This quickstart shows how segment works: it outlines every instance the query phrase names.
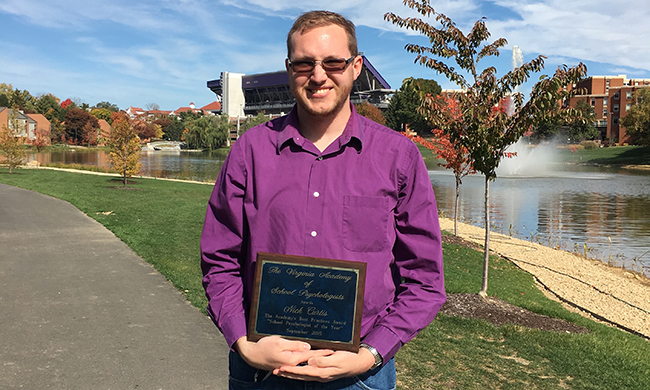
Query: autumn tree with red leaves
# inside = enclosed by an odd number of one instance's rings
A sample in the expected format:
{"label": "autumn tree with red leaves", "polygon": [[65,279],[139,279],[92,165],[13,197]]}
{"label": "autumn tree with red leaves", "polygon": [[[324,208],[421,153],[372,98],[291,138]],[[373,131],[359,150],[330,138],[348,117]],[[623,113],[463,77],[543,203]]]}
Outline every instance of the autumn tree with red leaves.
{"label": "autumn tree with red leaves", "polygon": [[[484,18],[476,22],[468,34],[464,34],[449,17],[432,9],[429,0],[404,0],[403,4],[426,18],[433,18],[440,26],[433,26],[418,17],[401,17],[389,12],[384,15],[385,19],[401,27],[418,32],[426,36],[430,46],[408,44],[404,47],[408,52],[416,55],[415,62],[442,74],[461,88],[463,92],[457,94],[461,114],[458,120],[449,122],[441,112],[436,98],[431,96],[423,98],[421,110],[434,127],[443,129],[449,136],[451,142],[457,142],[467,149],[472,167],[485,176],[485,232],[484,261],[482,285],[479,295],[486,297],[488,283],[490,222],[489,213],[489,183],[496,178],[496,170],[508,147],[514,143],[540,119],[557,115],[570,119],[581,115],[578,111],[569,107],[558,107],[560,102],[568,101],[570,97],[582,91],[575,89],[568,92],[566,86],[577,82],[586,75],[586,66],[581,63],[573,68],[559,67],[551,78],[544,74],[533,87],[526,103],[522,93],[516,92],[518,87],[526,82],[532,73],[540,72],[544,67],[545,57],[541,55],[498,78],[496,67],[489,66],[480,70],[479,63],[482,59],[500,55],[499,50],[507,44],[506,38],[499,38],[491,43],[487,42],[490,37]],[[506,110],[503,103],[509,95],[513,106]],[[454,61],[460,71],[446,64],[445,60]]]}
{"label": "autumn tree with red leaves", "polygon": [[35,130],[34,135],[35,133],[35,137],[33,141],[31,142],[32,146],[36,147],[37,151],[39,152],[46,146],[50,144],[50,135],[48,131],[44,129],[40,128]]}
{"label": "autumn tree with red leaves", "polygon": [[60,107],[65,110],[67,108],[70,106],[74,106],[74,104],[72,100],[68,98],[60,103]]}
{"label": "autumn tree with red leaves", "polygon": [[[93,134],[86,134],[93,132],[97,133],[99,128],[99,123],[96,118],[89,113],[79,108],[70,108],[65,114],[65,127],[66,141],[70,144],[77,144],[86,143],[93,138]],[[96,141],[96,133],[94,138]]]}
{"label": "autumn tree with red leaves", "polygon": [[355,104],[355,108],[357,111],[357,113],[382,125],[386,125],[386,119],[380,109],[366,101],[359,104]]}
{"label": "autumn tree with red leaves", "polygon": [[84,126],[82,130],[82,134],[81,141],[88,146],[96,146],[98,142],[99,130],[99,126],[94,126],[92,122],[88,121]]}
{"label": "autumn tree with red leaves", "polygon": [[145,120],[135,119],[131,121],[133,126],[142,142],[148,142],[153,138],[162,138],[163,134],[161,126],[155,123],[146,122]]}
{"label": "autumn tree with red leaves", "polygon": [[[438,159],[442,159],[446,162],[437,164],[453,171],[455,178],[454,226],[454,235],[458,235],[458,231],[457,227],[460,198],[460,187],[462,183],[462,178],[468,175],[477,172],[472,168],[471,157],[467,148],[457,141],[451,141],[450,136],[443,129],[435,129],[431,131],[434,135],[433,141],[428,141],[418,135],[408,136],[414,141],[432,151]],[[441,115],[445,116],[449,122],[459,120],[461,116],[458,103],[453,97],[445,97],[439,96],[436,101],[440,106],[439,108]]]}

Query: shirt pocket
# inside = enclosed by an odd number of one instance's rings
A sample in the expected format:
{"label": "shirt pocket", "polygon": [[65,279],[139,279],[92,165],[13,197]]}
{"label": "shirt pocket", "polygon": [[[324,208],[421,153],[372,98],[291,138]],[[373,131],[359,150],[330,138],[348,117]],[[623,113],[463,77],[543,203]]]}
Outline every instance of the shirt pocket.
{"label": "shirt pocket", "polygon": [[388,198],[382,197],[354,196],[347,195],[343,197],[343,225],[342,230],[343,244],[346,249],[357,252],[379,252],[385,250],[388,245],[388,237],[387,233],[388,221],[390,210],[388,210]]}

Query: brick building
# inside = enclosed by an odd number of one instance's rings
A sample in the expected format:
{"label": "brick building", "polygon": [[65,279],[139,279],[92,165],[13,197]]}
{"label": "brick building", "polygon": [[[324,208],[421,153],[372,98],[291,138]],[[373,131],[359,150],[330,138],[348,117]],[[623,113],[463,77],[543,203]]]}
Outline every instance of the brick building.
{"label": "brick building", "polygon": [[[4,107],[0,107],[0,130],[5,126],[14,130],[18,130],[17,135],[23,138],[23,143],[32,143],[36,138],[37,132],[42,131],[49,145],[51,126],[49,120],[41,114],[26,114],[19,110],[16,110]],[[14,125],[18,126],[18,129],[13,129]],[[16,123],[11,123],[13,119]]]}
{"label": "brick building", "polygon": [[624,75],[616,76],[594,76],[586,78],[576,85],[577,88],[582,88],[586,89],[586,95],[575,96],[570,103],[574,108],[579,100],[585,101],[594,108],[596,116],[596,126],[601,132],[601,138],[607,143],[620,145],[631,142],[630,138],[627,134],[624,127],[619,124],[621,119],[626,116],[632,105],[635,104],[634,97],[635,91],[642,88],[650,88],[650,79],[629,79]]}

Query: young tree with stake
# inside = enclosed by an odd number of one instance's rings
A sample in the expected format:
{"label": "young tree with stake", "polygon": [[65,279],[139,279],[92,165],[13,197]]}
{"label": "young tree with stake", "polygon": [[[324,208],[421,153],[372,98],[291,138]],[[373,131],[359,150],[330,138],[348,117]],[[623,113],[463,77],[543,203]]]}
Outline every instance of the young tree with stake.
{"label": "young tree with stake", "polygon": [[[586,75],[586,66],[581,63],[571,68],[559,67],[551,78],[543,74],[533,88],[526,103],[522,93],[517,92],[517,87],[525,83],[531,74],[543,70],[545,57],[541,55],[498,78],[496,68],[490,66],[480,71],[478,66],[481,59],[500,55],[499,50],[508,43],[503,37],[491,42],[487,42],[490,36],[484,18],[476,22],[469,34],[464,34],[451,19],[431,8],[429,0],[403,0],[404,4],[426,18],[435,18],[441,27],[432,26],[420,18],[414,17],[403,18],[392,13],[385,14],[385,19],[401,27],[419,32],[428,38],[431,46],[407,44],[405,50],[416,55],[415,62],[445,75],[448,79],[461,87],[464,92],[457,95],[461,111],[459,119],[448,124],[445,129],[453,142],[458,142],[468,150],[473,168],[485,176],[485,232],[484,261],[482,285],[479,295],[487,296],[488,278],[490,226],[489,209],[489,183],[496,178],[496,170],[508,147],[515,142],[537,121],[547,116],[560,115],[567,120],[578,117],[580,113],[574,109],[563,106],[557,109],[558,105],[580,91],[576,89],[567,92],[566,86],[577,82]],[[433,123],[441,116],[434,97],[425,97],[420,108]],[[444,60],[453,60],[462,72],[446,64]],[[508,97],[512,103],[511,109],[505,110],[505,102]]]}

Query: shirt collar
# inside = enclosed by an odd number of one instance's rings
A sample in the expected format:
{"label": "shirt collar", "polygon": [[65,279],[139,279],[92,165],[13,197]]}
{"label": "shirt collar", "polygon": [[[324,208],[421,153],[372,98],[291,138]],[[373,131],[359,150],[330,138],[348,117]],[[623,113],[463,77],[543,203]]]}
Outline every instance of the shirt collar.
{"label": "shirt collar", "polygon": [[[349,103],[351,107],[351,115],[341,136],[335,141],[336,145],[339,150],[348,144],[356,149],[359,154],[361,151],[364,138],[364,131],[360,121],[359,117],[353,104]],[[286,116],[278,137],[277,148],[278,153],[291,141],[297,145],[302,147],[305,141],[306,141],[298,129],[299,125],[296,105],[295,104],[290,113]]]}

